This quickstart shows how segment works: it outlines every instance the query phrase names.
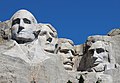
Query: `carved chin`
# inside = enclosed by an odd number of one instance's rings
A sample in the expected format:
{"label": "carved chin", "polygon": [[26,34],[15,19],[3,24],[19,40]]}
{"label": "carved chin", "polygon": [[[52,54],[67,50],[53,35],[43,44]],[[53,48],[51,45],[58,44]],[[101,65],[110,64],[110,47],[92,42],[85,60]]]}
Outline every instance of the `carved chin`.
{"label": "carved chin", "polygon": [[101,72],[105,70],[105,65],[101,63],[101,64],[96,65],[98,66],[96,66],[92,68],[97,72]]}
{"label": "carved chin", "polygon": [[64,65],[64,68],[67,70],[72,70],[72,66],[70,65]]}

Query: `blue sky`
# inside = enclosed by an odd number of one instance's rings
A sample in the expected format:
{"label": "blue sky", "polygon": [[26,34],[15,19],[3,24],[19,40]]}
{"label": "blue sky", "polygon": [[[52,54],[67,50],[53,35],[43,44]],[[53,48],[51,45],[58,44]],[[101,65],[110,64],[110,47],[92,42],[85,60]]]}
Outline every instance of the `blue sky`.
{"label": "blue sky", "polygon": [[64,37],[64,38],[68,38],[74,41],[75,44],[81,44],[85,42],[88,36],[93,35],[104,35],[108,33],[111,29],[120,27],[120,0],[0,0],[0,20],[3,21],[10,19],[11,17],[17,10],[22,9],[26,9],[33,13],[34,17],[35,16],[39,23],[49,23],[53,25],[57,31],[58,33],[59,38]]}

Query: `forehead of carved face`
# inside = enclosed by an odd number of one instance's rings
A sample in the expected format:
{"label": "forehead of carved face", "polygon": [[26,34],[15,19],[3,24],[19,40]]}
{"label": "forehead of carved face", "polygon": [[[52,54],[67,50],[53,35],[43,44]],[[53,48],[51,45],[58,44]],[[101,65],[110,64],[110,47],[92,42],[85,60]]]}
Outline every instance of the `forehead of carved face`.
{"label": "forehead of carved face", "polygon": [[106,43],[102,41],[96,41],[96,42],[92,44],[90,48],[88,50],[88,55],[90,55],[93,61],[94,65],[97,65],[101,63],[106,63],[111,62],[109,60],[109,56],[107,48],[107,43]]}
{"label": "forehead of carved face", "polygon": [[20,21],[23,20],[23,23],[28,24],[37,24],[37,22],[35,18],[29,11],[25,10],[20,10],[18,11],[13,15],[11,19],[12,21],[12,26],[16,24],[20,24]]}
{"label": "forehead of carved face", "polygon": [[29,11],[25,10],[20,10],[14,14],[11,19],[12,25],[11,29],[12,35],[12,39],[16,40],[17,41],[23,42],[24,41],[25,42],[32,41],[35,37],[34,33],[33,35],[33,30],[34,32],[36,28],[35,28],[34,24],[38,23],[37,22],[35,18]]}
{"label": "forehead of carved face", "polygon": [[[42,37],[49,38],[56,38],[57,37],[55,33],[50,27],[46,25],[47,26],[42,27],[40,33],[41,38]],[[49,41],[51,40],[48,41],[51,42],[53,40]]]}
{"label": "forehead of carved face", "polygon": [[44,25],[41,29],[41,30],[38,37],[39,37],[39,40],[41,45],[44,49],[48,51],[52,51],[55,50],[55,46],[57,42],[57,33],[53,30],[49,27],[51,26]]}
{"label": "forehead of carved face", "polygon": [[58,54],[59,54],[63,63],[65,69],[68,70],[72,70],[73,69],[74,61],[74,52],[73,45],[72,45],[68,42],[64,42],[63,44],[62,42],[59,48],[61,49],[58,50]]}

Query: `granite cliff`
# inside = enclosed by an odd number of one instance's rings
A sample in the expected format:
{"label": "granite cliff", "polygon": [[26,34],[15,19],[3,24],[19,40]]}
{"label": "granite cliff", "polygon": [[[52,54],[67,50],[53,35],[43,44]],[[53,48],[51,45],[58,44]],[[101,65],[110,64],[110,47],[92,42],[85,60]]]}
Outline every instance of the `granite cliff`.
{"label": "granite cliff", "polygon": [[11,18],[11,19],[6,21],[0,22],[0,83],[120,83],[120,75],[119,77],[120,71],[120,38],[120,31],[119,29],[115,29],[111,30],[108,34],[104,35],[99,35],[89,36],[84,44],[78,45],[74,45],[74,43],[72,40],[65,38],[58,38],[58,35],[56,30],[51,24],[39,23],[38,23],[36,19],[29,11],[25,10],[18,10]]}

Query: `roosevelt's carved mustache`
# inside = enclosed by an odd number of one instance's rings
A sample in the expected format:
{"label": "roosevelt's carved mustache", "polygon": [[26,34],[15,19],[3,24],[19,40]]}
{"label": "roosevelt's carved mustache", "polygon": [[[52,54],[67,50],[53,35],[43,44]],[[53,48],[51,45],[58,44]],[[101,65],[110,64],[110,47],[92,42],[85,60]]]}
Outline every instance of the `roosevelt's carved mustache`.
{"label": "roosevelt's carved mustache", "polygon": [[71,65],[71,66],[75,64],[71,61],[66,61],[64,62],[63,63],[63,64],[67,64],[70,63]]}

